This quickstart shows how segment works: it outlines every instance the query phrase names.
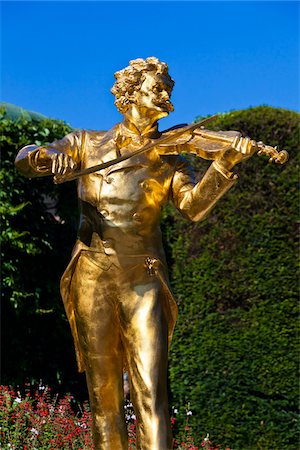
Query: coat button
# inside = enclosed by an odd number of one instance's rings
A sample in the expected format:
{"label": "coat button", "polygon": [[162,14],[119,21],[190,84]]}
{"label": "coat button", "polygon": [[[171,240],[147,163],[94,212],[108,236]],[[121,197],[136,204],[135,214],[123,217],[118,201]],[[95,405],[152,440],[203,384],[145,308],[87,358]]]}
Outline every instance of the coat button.
{"label": "coat button", "polygon": [[141,184],[142,189],[146,192],[150,192],[151,190],[149,183],[147,181],[143,181]]}
{"label": "coat button", "polygon": [[108,240],[103,240],[102,243],[104,248],[113,248],[113,243],[111,239],[106,239]]}
{"label": "coat button", "polygon": [[132,217],[133,217],[133,220],[137,222],[141,222],[142,220],[141,214],[140,214],[136,212],[137,213],[134,213]]}

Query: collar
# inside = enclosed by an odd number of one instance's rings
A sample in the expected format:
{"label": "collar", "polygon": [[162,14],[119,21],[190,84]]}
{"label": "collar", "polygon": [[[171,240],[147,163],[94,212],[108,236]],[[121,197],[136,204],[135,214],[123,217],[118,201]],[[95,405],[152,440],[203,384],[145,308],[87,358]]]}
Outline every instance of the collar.
{"label": "collar", "polygon": [[124,121],[119,124],[119,126],[117,132],[121,136],[134,138],[138,137],[154,139],[160,136],[160,134],[158,130],[158,125],[156,121],[153,126],[145,131],[140,132],[136,126],[132,123],[126,121],[126,125]]}

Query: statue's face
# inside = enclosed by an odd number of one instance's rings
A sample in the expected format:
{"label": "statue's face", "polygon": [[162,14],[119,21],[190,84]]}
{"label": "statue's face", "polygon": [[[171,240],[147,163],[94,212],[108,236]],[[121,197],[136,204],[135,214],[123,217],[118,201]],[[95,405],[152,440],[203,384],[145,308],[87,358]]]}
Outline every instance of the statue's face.
{"label": "statue's face", "polygon": [[140,109],[146,110],[150,113],[151,112],[152,114],[156,112],[161,117],[168,115],[172,111],[174,110],[173,104],[171,103],[170,98],[172,90],[172,86],[168,78],[162,75],[147,74],[145,79],[142,85],[140,90],[135,93],[135,97],[134,102]]}

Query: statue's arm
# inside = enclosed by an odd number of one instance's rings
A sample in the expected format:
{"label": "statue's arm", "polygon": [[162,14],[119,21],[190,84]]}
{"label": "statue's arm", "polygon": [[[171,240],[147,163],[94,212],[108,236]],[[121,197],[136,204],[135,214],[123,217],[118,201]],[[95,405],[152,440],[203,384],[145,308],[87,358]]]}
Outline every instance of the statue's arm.
{"label": "statue's arm", "polygon": [[199,221],[204,219],[217,202],[230,188],[235,182],[237,176],[227,170],[223,170],[214,161],[210,166],[201,180],[197,183],[195,182],[192,170],[184,159],[180,157],[172,182],[172,198],[175,205],[182,215],[193,221]]}
{"label": "statue's arm", "polygon": [[64,174],[74,170],[80,163],[81,156],[84,138],[84,132],[79,130],[69,134],[62,139],[55,141],[51,144],[42,146],[30,145],[23,147],[18,153],[15,162],[16,169],[25,176],[30,178],[34,177],[47,176],[53,174]]}

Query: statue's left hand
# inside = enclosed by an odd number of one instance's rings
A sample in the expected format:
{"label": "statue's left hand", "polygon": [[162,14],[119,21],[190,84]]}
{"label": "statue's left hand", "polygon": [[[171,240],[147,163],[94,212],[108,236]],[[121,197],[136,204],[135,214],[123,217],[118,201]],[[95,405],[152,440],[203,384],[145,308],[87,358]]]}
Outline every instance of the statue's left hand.
{"label": "statue's left hand", "polygon": [[231,147],[223,152],[219,158],[217,159],[218,165],[223,167],[224,169],[229,170],[237,164],[247,159],[253,155],[257,149],[257,145],[256,141],[252,140],[248,137],[237,136],[234,141]]}
{"label": "statue's left hand", "polygon": [[51,172],[56,176],[65,175],[72,172],[76,169],[77,164],[76,163],[71,156],[68,155],[63,153],[54,153],[54,151],[51,155]]}

